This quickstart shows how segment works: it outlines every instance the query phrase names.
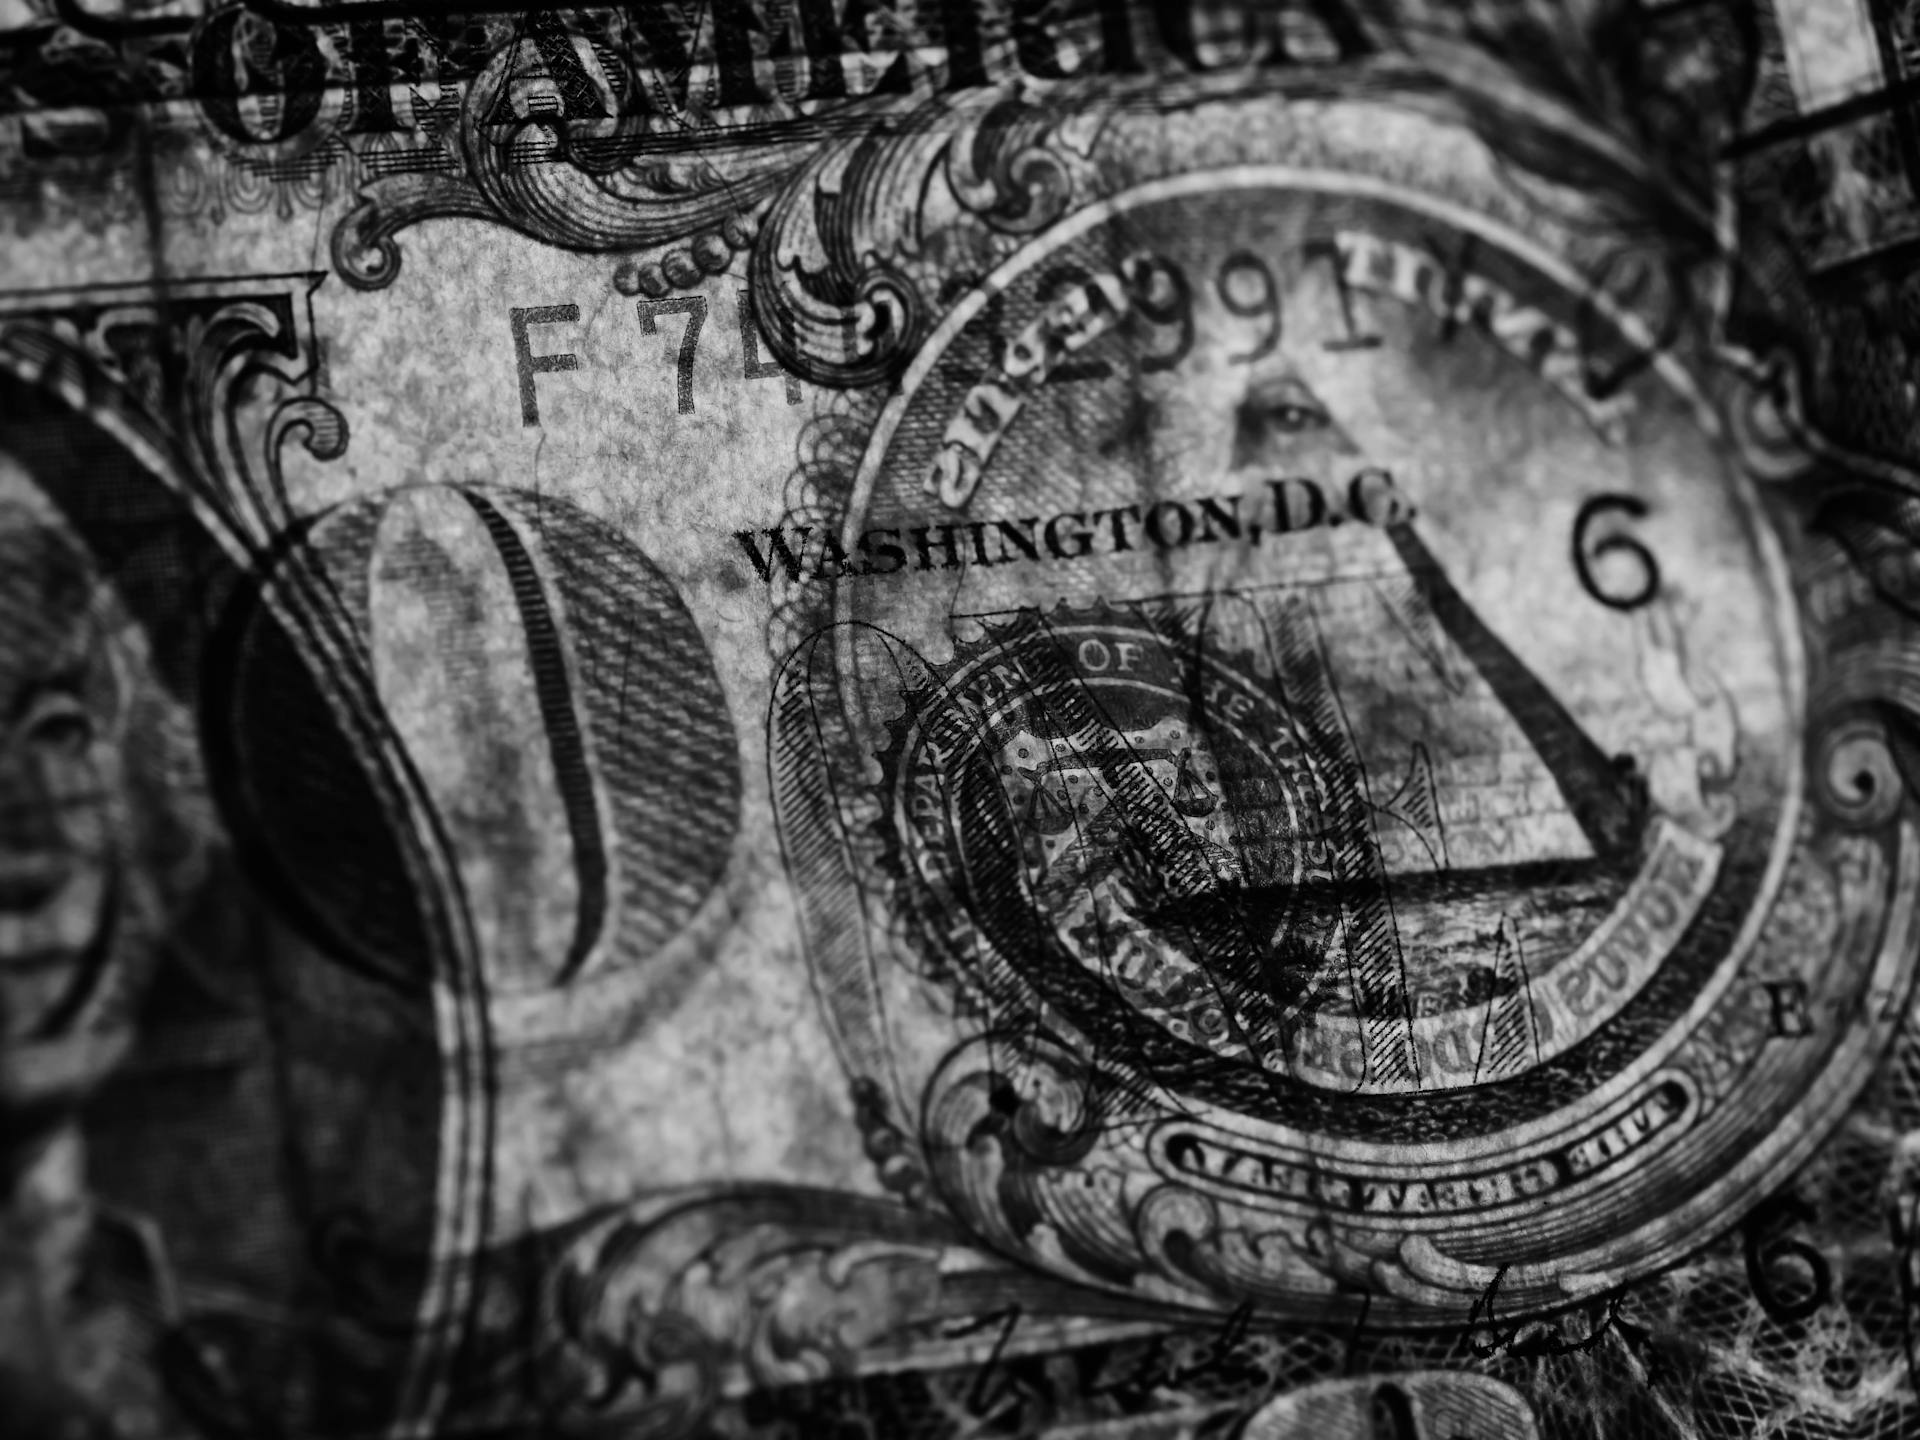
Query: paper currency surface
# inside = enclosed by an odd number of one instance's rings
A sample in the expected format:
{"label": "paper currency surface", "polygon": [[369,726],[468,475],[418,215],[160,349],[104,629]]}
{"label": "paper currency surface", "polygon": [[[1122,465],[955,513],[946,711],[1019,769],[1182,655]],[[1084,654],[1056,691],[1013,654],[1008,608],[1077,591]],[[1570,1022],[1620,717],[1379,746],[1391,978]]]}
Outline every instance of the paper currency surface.
{"label": "paper currency surface", "polygon": [[1920,9],[1897,0],[1051,0],[728,0],[567,9],[432,0],[0,0],[0,1434],[10,1437],[736,1437],[1483,1440],[1920,1436],[1920,927]]}

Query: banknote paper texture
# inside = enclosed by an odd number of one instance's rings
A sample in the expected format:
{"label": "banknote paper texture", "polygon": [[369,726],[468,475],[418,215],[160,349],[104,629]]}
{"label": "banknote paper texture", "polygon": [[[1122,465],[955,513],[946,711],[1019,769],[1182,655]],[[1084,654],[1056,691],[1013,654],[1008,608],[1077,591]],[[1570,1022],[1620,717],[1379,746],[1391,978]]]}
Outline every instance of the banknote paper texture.
{"label": "banknote paper texture", "polygon": [[0,1435],[170,1440],[636,1437],[1845,1440],[1920,1435],[1920,8],[1898,0],[719,0],[585,9],[425,0],[0,0]]}

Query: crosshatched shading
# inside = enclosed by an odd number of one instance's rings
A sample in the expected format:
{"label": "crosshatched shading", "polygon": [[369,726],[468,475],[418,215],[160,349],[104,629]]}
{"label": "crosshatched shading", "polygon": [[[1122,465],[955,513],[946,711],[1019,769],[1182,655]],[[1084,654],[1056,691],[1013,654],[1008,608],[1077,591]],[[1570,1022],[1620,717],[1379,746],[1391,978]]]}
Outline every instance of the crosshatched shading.
{"label": "crosshatched shading", "polygon": [[[1576,6],[1377,0],[1066,0],[1055,5],[768,0],[571,12],[182,0],[162,13],[28,0],[0,50],[20,122],[0,126],[0,204],[23,288],[0,297],[0,1087],[25,1074],[39,1119],[0,1093],[0,1433],[260,1436],[663,1435],[1503,1440],[1916,1435],[1915,918],[1920,888],[1920,474],[1916,474],[1916,0],[1596,0]],[[120,712],[90,665],[48,665],[77,631],[72,562],[99,575],[116,678],[182,712],[168,740]],[[72,554],[5,515],[7,454],[59,502]],[[59,838],[165,893],[148,916],[96,866],[49,863]],[[21,408],[23,387],[110,422],[93,437]]]}
{"label": "crosshatched shading", "polygon": [[[500,487],[406,488],[327,517],[311,542],[327,577],[360,628],[372,682],[433,804],[467,893],[494,985],[512,993],[564,987],[595,972],[643,967],[682,934],[718,884],[732,849],[741,798],[737,741],[704,639],[671,583],[633,541],[570,503]],[[264,798],[269,832],[295,841],[308,808]],[[264,701],[256,707],[261,741],[291,719]],[[366,945],[379,940],[336,907],[334,924]]]}

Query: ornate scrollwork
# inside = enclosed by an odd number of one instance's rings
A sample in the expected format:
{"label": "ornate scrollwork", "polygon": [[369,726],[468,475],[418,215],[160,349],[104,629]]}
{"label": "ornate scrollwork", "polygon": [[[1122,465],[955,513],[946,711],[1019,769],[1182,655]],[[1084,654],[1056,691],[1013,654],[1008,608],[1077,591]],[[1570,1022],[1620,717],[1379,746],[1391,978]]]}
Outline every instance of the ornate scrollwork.
{"label": "ornate scrollwork", "polygon": [[333,233],[333,259],[350,285],[370,289],[392,284],[401,262],[397,233],[432,217],[484,217],[565,249],[627,256],[615,278],[618,289],[655,297],[698,284],[746,251],[766,343],[785,365],[810,380],[841,387],[868,384],[898,372],[937,318],[936,279],[922,252],[930,183],[942,179],[951,196],[946,209],[1008,236],[1033,233],[1063,215],[1075,195],[1074,168],[1088,156],[1103,120],[1099,105],[1069,108],[1055,95],[1043,105],[1012,83],[933,99],[888,97],[861,105],[858,125],[779,145],[711,145],[693,158],[659,157],[645,117],[571,125],[540,109],[516,109],[516,87],[525,79],[509,49],[498,54],[466,93],[459,121],[460,175],[396,175],[370,181]]}
{"label": "ornate scrollwork", "polygon": [[338,458],[349,436],[345,417],[315,390],[316,366],[309,297],[325,276],[309,273],[232,282],[172,284],[163,292],[147,287],[46,296],[0,306],[0,341],[23,356],[38,352],[43,372],[51,368],[169,452],[183,480],[240,547],[265,549],[296,516],[284,482],[282,447],[296,438],[314,459]]}
{"label": "ornate scrollwork", "polygon": [[350,284],[369,289],[389,285],[399,271],[398,231],[430,218],[461,216],[491,219],[558,247],[597,253],[663,250],[655,261],[659,278],[677,286],[693,284],[750,242],[752,217],[815,146],[721,146],[690,160],[649,154],[649,141],[661,138],[643,117],[573,127],[517,93],[526,77],[517,45],[498,52],[466,91],[458,124],[458,150],[464,174],[389,175],[361,186],[359,202],[336,228],[332,255]]}
{"label": "ornate scrollwork", "polygon": [[539,1411],[559,1421],[619,1423],[659,1437],[690,1433],[713,1400],[730,1384],[775,1385],[802,1383],[850,1371],[861,1353],[956,1309],[943,1281],[942,1263],[965,1247],[951,1223],[885,1201],[771,1186],[644,1200],[602,1210],[480,1262],[474,1276],[485,1320],[455,1385],[454,1419],[525,1417],[530,1396]]}

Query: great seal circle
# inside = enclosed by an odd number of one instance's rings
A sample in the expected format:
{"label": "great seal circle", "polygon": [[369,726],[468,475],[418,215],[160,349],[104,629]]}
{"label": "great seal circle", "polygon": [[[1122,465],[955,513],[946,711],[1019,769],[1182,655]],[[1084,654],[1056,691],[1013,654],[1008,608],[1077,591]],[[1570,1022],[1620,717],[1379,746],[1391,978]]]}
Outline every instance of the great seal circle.
{"label": "great seal circle", "polygon": [[[1135,176],[1004,258],[936,329],[877,418],[838,537],[832,665],[849,731],[881,776],[857,825],[878,835],[897,965],[954,996],[944,1061],[901,1078],[924,1102],[921,1138],[942,1198],[992,1243],[1105,1289],[1322,1316],[1356,1285],[1385,1286],[1401,1319],[1438,1321],[1504,1266],[1506,1304],[1548,1306],[1667,1264],[1812,1150],[1873,1066],[1886,1025],[1818,1026],[1805,1017],[1888,1010],[1909,983],[1915,840],[1905,806],[1865,806],[1845,788],[1861,718],[1816,702],[1832,637],[1798,602],[1824,558],[1796,541],[1793,502],[1743,475],[1701,353],[1660,353],[1647,326],[1581,281],[1593,262],[1548,223],[1523,228],[1477,141],[1439,120],[1391,114],[1444,164],[1386,176],[1354,138],[1383,106],[1355,100],[1304,108],[1295,141],[1314,164],[1235,163],[1223,107],[1215,167]],[[1020,1115],[988,1163],[979,1126]]]}

